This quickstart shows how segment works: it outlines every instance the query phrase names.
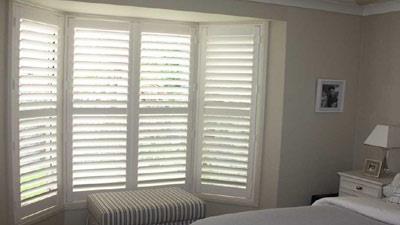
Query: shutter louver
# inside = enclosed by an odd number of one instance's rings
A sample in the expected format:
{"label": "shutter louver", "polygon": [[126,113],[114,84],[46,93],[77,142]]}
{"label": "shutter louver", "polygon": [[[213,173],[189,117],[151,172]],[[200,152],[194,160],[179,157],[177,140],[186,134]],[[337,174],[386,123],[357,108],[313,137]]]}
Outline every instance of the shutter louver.
{"label": "shutter louver", "polygon": [[254,83],[255,37],[255,33],[230,33],[229,29],[225,33],[222,31],[208,30],[208,34],[204,38],[204,46],[201,94],[201,103],[200,116],[202,125],[201,128],[201,172],[200,185],[245,190],[248,188],[249,160],[249,153],[251,150],[251,133],[253,117],[252,113],[254,105],[253,98],[255,86]]}
{"label": "shutter louver", "polygon": [[[58,27],[55,25],[48,24],[26,19],[20,19],[19,29],[19,68],[18,81],[19,103],[19,117],[18,121],[19,127],[19,161],[20,207],[27,207],[46,199],[56,198],[58,193],[57,147],[57,80],[58,74],[57,70],[58,38]],[[41,206],[43,210],[56,205],[56,200],[52,200]],[[29,210],[23,210],[28,214],[33,213]]]}
{"label": "shutter louver", "polygon": [[129,45],[129,31],[91,29],[87,28],[75,28],[73,64],[73,89],[72,142],[72,180],[73,192],[94,191],[99,190],[122,189],[126,188],[127,113],[128,95]]}
{"label": "shutter louver", "polygon": [[188,116],[188,110],[190,67],[190,35],[184,35],[161,33],[149,33],[143,32],[141,36],[141,59],[140,82],[140,103],[138,153],[138,187],[160,186],[167,185],[181,185],[186,183],[186,168]]}
{"label": "shutter louver", "polygon": [[51,116],[47,117],[39,117],[23,119],[19,120],[20,132],[20,174],[21,196],[21,205],[25,206],[49,197],[57,195],[57,149],[56,145],[57,141],[56,132],[56,126],[57,122],[55,116]]}
{"label": "shutter louver", "polygon": [[57,105],[57,49],[58,29],[56,26],[45,24],[23,19],[20,20],[20,38],[19,61],[19,111],[49,109],[56,109]]}
{"label": "shutter louver", "polygon": [[116,115],[80,115],[73,118],[73,192],[101,190],[110,189],[121,189],[125,188],[126,178],[126,145],[127,121],[126,116]]}
{"label": "shutter louver", "polygon": [[113,31],[75,28],[74,45],[73,106],[75,108],[120,108],[127,109],[128,77],[129,49],[129,31]]}

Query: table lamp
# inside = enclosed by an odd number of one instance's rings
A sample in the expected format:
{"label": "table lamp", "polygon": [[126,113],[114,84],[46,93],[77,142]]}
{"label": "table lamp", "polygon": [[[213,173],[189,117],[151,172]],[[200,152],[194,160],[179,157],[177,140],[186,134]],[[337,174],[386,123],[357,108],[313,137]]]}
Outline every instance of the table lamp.
{"label": "table lamp", "polygon": [[386,153],[385,156],[383,165],[385,165],[385,170],[391,169],[389,168],[388,167],[387,161],[388,159],[389,151],[395,149],[400,149],[400,126],[386,125],[376,125],[375,127],[368,137],[365,141],[364,144],[376,147],[379,147]]}

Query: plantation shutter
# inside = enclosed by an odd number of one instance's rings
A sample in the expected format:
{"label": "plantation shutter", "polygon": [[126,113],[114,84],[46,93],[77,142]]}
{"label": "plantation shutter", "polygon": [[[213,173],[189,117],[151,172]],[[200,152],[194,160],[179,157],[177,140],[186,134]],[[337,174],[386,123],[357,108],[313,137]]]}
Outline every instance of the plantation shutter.
{"label": "plantation shutter", "polygon": [[139,106],[140,108],[138,134],[138,177],[137,183],[138,187],[160,186],[167,185],[184,185],[186,182],[186,168],[188,137],[188,122],[190,62],[191,36],[188,29],[185,27],[186,32],[175,33],[166,31],[165,33],[159,32],[141,32],[140,89]]}
{"label": "plantation shutter", "polygon": [[127,120],[129,56],[130,36],[128,24],[104,24],[74,21],[73,28],[72,105],[71,127],[72,137],[72,191],[80,201],[82,197],[79,193],[103,190],[125,189],[127,185]]}
{"label": "plantation shutter", "polygon": [[58,99],[60,50],[59,46],[61,19],[52,15],[48,15],[53,23],[43,22],[23,15],[32,15],[18,8],[15,13],[17,22],[15,33],[17,41],[15,51],[18,61],[14,68],[15,73],[13,91],[15,97],[12,101],[14,111],[12,116],[15,125],[13,129],[18,133],[12,136],[15,148],[13,154],[15,169],[16,190],[18,202],[16,217],[17,221],[32,216],[39,211],[47,211],[58,207],[59,201],[59,183],[61,174],[59,168],[59,141],[58,137],[60,124]]}
{"label": "plantation shutter", "polygon": [[254,129],[256,120],[255,115],[257,88],[259,32],[256,26],[236,25],[238,26],[209,26],[201,28],[201,55],[198,114],[198,157],[199,177],[197,183],[199,192],[244,198],[248,198],[253,184],[252,176],[255,146]]}

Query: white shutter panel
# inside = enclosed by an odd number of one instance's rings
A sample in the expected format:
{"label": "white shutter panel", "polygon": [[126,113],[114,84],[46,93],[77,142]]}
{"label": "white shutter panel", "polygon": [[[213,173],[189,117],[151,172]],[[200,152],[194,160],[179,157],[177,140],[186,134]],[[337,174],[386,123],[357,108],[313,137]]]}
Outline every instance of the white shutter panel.
{"label": "white shutter panel", "polygon": [[169,185],[183,185],[186,181],[186,166],[188,122],[189,81],[190,75],[190,42],[191,36],[187,35],[168,33],[160,33],[142,32],[141,37],[140,94],[140,103],[138,153],[138,187],[143,187]]}
{"label": "white shutter panel", "polygon": [[257,65],[258,31],[255,26],[237,25],[239,26],[209,26],[202,29],[201,44],[200,87],[198,115],[199,121],[198,147],[199,155],[199,169],[198,188],[200,192],[245,198],[249,196],[249,187],[256,181],[248,179],[253,168],[250,162],[254,146],[255,104],[257,73]]}
{"label": "white shutter panel", "polygon": [[127,161],[127,116],[128,94],[129,46],[130,35],[128,30],[104,29],[81,27],[77,24],[74,29],[73,48],[72,116],[72,193],[102,190],[123,189],[127,187],[126,175]]}
{"label": "white shutter panel", "polygon": [[44,211],[56,207],[58,203],[58,178],[59,174],[58,167],[58,108],[58,77],[59,27],[56,25],[40,22],[33,20],[22,18],[19,21],[19,45],[18,53],[19,57],[18,72],[18,76],[16,81],[18,93],[18,113],[13,116],[18,116],[17,126],[18,136],[18,141],[16,145],[18,149],[19,193],[19,211],[17,212],[19,219],[31,216],[35,214],[39,211]]}

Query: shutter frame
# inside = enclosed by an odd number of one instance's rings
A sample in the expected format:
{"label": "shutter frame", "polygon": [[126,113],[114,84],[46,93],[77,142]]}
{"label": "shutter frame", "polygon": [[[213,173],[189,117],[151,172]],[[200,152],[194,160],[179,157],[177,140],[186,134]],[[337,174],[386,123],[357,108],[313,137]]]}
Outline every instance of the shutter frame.
{"label": "shutter frame", "polygon": [[[141,26],[141,66],[139,103],[138,144],[138,168],[137,184],[139,188],[145,187],[168,186],[179,186],[184,188],[188,188],[188,155],[188,151],[190,144],[188,138],[190,134],[189,127],[191,112],[191,105],[190,101],[191,97],[192,73],[192,51],[193,45],[192,40],[193,32],[190,26],[186,25],[178,25],[167,24],[163,25],[151,23],[143,23]],[[163,68],[170,63],[178,65],[187,65],[184,73],[171,74],[163,72],[159,74],[152,74],[144,71],[158,70],[155,68],[148,67],[149,63],[154,63],[158,64]],[[152,92],[161,94],[156,98],[171,98],[172,102],[163,104],[155,102],[154,107],[148,104],[142,104],[144,99],[152,98],[152,95],[142,95],[145,93],[154,93]],[[158,150],[152,146],[151,150],[145,143],[156,142],[163,141],[181,140],[180,143],[172,144],[165,150]],[[177,57],[163,56],[164,52],[157,52],[157,49],[169,48],[176,50],[186,45],[184,55],[177,53]],[[178,93],[182,93],[182,104],[172,104],[175,100],[180,98]],[[157,83],[162,86],[153,90],[148,88]],[[160,164],[156,167],[157,161],[165,157],[164,165]],[[179,165],[166,165],[172,163],[175,157],[179,161]],[[160,80],[164,76],[170,77],[174,80]],[[176,131],[174,135],[169,135],[170,131]],[[156,122],[153,125],[149,124],[152,120]],[[176,85],[172,88],[166,88],[170,85]],[[169,93],[175,93],[178,95],[169,95]],[[151,167],[142,167],[147,164]],[[175,118],[176,122],[173,120],[167,118]],[[179,151],[173,150],[175,148],[180,149]],[[165,89],[165,93],[159,91]],[[155,151],[154,154],[147,151]],[[156,151],[158,156],[155,155]]]}
{"label": "shutter frame", "polygon": [[[69,35],[68,45],[72,52],[68,55],[69,59],[68,66],[68,90],[67,107],[69,111],[67,117],[67,125],[68,135],[66,147],[67,151],[67,186],[66,191],[68,203],[84,201],[88,194],[101,190],[125,190],[128,186],[129,178],[128,169],[131,163],[128,159],[129,155],[129,146],[128,135],[130,131],[128,110],[130,104],[131,83],[130,79],[132,54],[131,24],[127,22],[100,21],[87,19],[69,19]],[[79,61],[87,61],[91,63],[79,64],[83,66],[89,66],[94,69],[94,73],[82,73],[73,66]],[[85,99],[94,95],[82,95],[75,90],[81,83],[80,89],[81,93],[97,93],[98,98],[90,106]],[[114,72],[100,71],[96,69],[103,65],[107,62],[111,62],[111,66],[115,66]],[[111,153],[104,145],[113,145],[112,150],[118,154],[107,158]],[[87,54],[88,50],[98,52],[99,57],[93,57]],[[75,39],[80,41],[80,49],[74,48]],[[98,136],[97,140],[91,141],[90,136]],[[120,103],[115,104],[115,98],[120,98]],[[107,86],[110,80],[116,86]],[[88,47],[90,43],[95,43],[95,47]],[[88,38],[92,38],[93,42],[87,42]],[[111,51],[115,51],[116,55],[110,55]],[[98,169],[88,171],[89,167]],[[113,49],[107,46],[119,46]],[[101,142],[102,137],[106,142]],[[111,96],[110,93],[118,93]],[[102,171],[101,175],[95,175]],[[75,34],[75,30],[80,31]],[[82,100],[77,99],[82,96]],[[111,182],[104,182],[106,180]]]}
{"label": "shutter frame", "polygon": [[[63,58],[63,30],[64,18],[63,16],[53,12],[16,3],[12,4],[14,22],[12,30],[11,53],[12,57],[10,68],[11,97],[9,115],[9,123],[12,131],[10,137],[13,151],[10,157],[12,164],[11,172],[12,171],[13,197],[14,210],[13,214],[16,224],[24,223],[28,221],[36,221],[40,218],[46,215],[53,214],[62,208],[63,196],[61,192],[62,188],[62,174],[61,170],[62,160],[61,156],[62,146],[61,140],[62,124],[62,106],[60,98],[62,79],[61,75]],[[49,170],[55,175],[47,176],[43,176],[26,181],[25,187],[33,185],[39,185],[40,182],[49,182],[52,180],[57,187],[56,191],[51,195],[41,199],[37,199],[29,204],[25,203],[21,207],[20,194],[20,162],[20,158],[26,162],[33,163],[39,158],[35,155],[29,157],[27,152],[20,156],[19,133],[19,121],[22,119],[36,118],[43,116],[53,116],[57,125],[52,129],[55,134],[54,139],[56,142],[51,153],[41,154],[41,157],[55,157],[56,165]],[[48,90],[55,94],[52,101],[54,102],[50,110],[39,107],[35,109],[19,108],[19,83],[19,76],[21,73],[19,66],[22,62],[21,58],[26,56],[30,58],[24,58],[32,62],[34,66],[39,66],[44,63],[49,62],[56,56],[54,83],[56,85],[51,88],[45,84],[41,86],[41,90]],[[53,39],[56,43],[55,47],[57,50],[55,54],[51,53],[51,57],[45,52],[40,52],[28,50],[23,50],[34,46],[24,46],[20,51],[20,38],[25,37],[29,39],[36,40],[40,37],[41,44],[37,46],[39,49],[46,46],[43,41],[51,41],[45,37],[47,36],[27,31],[21,31],[24,25],[21,26],[21,22],[25,24],[32,21],[31,25],[40,24],[40,26],[33,29],[37,31],[41,28],[46,29],[46,26],[53,27],[57,30],[57,36]],[[38,89],[30,89],[30,81],[21,89],[29,99],[29,95]],[[34,135],[35,131],[33,126],[29,131],[29,135]],[[44,132],[47,128],[38,128],[38,132]],[[36,75],[31,78],[37,77],[38,71],[33,71]]]}
{"label": "shutter frame", "polygon": [[[199,30],[200,34],[199,57],[199,71],[198,84],[199,82],[198,95],[196,125],[199,132],[196,133],[196,169],[194,177],[195,187],[195,192],[207,199],[214,201],[230,202],[234,204],[256,206],[258,205],[259,183],[260,173],[264,118],[266,75],[266,68],[263,64],[266,60],[268,22],[261,24],[243,24],[235,25],[231,24],[217,25],[201,25]],[[213,185],[209,186],[202,184],[201,180],[202,172],[202,149],[204,122],[203,113],[212,112],[220,113],[226,111],[216,110],[209,110],[203,111],[205,106],[204,96],[205,86],[206,53],[208,36],[217,35],[233,35],[254,34],[253,68],[252,95],[252,104],[250,112],[251,120],[250,134],[248,135],[250,142],[250,152],[248,166],[249,171],[247,177],[248,180],[246,189],[241,190],[233,188],[221,187]],[[231,83],[236,86],[246,79],[239,79]],[[236,57],[228,54],[224,54],[223,58],[230,59]],[[217,58],[222,55],[213,52],[208,54]],[[233,51],[232,53],[237,56],[237,52]],[[246,59],[249,56],[243,55]]]}

